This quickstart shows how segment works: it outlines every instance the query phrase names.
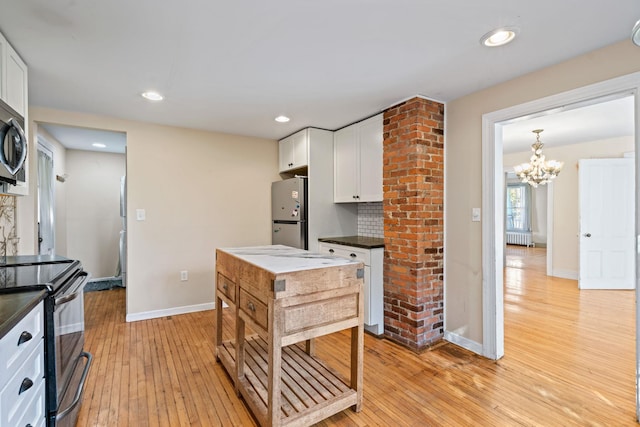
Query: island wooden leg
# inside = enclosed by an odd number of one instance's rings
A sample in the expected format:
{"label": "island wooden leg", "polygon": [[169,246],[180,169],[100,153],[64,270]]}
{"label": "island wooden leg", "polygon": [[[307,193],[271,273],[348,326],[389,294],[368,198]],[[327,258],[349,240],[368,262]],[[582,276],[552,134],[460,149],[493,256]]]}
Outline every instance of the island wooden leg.
{"label": "island wooden leg", "polygon": [[273,314],[279,312],[278,308],[281,308],[277,302],[269,301],[269,307],[268,328],[270,333],[268,337],[268,391],[267,414],[267,419],[272,427],[276,427],[281,426],[282,422],[281,409],[281,392],[282,344],[282,318]]}
{"label": "island wooden leg", "polygon": [[305,341],[305,352],[310,356],[315,356],[315,340],[313,339],[309,339]]}
{"label": "island wooden leg", "polygon": [[240,316],[236,315],[236,334],[235,339],[236,361],[236,370],[234,382],[234,388],[237,396],[241,395],[239,388],[239,382],[241,378],[244,378],[245,358],[245,322]]}
{"label": "island wooden leg", "polygon": [[220,363],[219,351],[218,346],[222,346],[222,332],[223,328],[222,321],[222,300],[216,296],[216,326],[215,343],[214,341],[216,356],[216,361]]}
{"label": "island wooden leg", "polygon": [[364,329],[361,322],[359,326],[351,328],[351,388],[357,391],[357,402],[354,409],[356,412],[360,412],[362,407],[363,391],[363,359],[364,351],[363,347],[364,341]]}

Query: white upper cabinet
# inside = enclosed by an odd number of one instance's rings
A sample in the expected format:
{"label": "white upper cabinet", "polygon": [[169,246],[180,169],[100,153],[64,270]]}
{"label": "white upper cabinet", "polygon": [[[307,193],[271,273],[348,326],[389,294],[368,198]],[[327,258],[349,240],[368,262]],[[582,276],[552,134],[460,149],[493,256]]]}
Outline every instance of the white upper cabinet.
{"label": "white upper cabinet", "polygon": [[334,133],[334,202],[338,203],[353,202],[374,202],[383,200],[382,178],[383,166],[383,114],[379,114],[363,121],[353,124]]}
{"label": "white upper cabinet", "polygon": [[290,136],[279,141],[279,171],[284,172],[301,168],[308,166],[308,129],[304,129]]}
{"label": "white upper cabinet", "polygon": [[6,65],[6,89],[3,98],[7,104],[19,113],[26,118],[28,102],[27,101],[27,66],[17,53],[8,43],[5,48],[7,53],[5,57]]}
{"label": "white upper cabinet", "polygon": [[0,98],[25,118],[25,126],[26,123],[28,103],[27,90],[28,85],[27,76],[27,66],[17,53],[2,34],[0,34]]}

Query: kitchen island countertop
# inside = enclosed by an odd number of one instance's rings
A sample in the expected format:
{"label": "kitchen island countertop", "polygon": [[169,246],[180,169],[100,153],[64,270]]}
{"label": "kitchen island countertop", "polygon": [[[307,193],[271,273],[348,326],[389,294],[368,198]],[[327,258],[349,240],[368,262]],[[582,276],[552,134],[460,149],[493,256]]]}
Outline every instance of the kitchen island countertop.
{"label": "kitchen island countertop", "polygon": [[284,273],[347,265],[361,263],[358,261],[354,261],[321,254],[282,245],[271,245],[267,246],[263,246],[232,248],[221,248],[221,250],[274,274],[280,274]]}
{"label": "kitchen island countertop", "polygon": [[343,236],[339,237],[332,237],[318,238],[318,242],[330,243],[367,249],[384,248],[384,239],[382,238],[361,236]]}
{"label": "kitchen island countertop", "polygon": [[40,302],[44,299],[47,294],[46,290],[39,290],[35,291],[24,291],[5,293],[0,294],[0,338],[2,338]]}

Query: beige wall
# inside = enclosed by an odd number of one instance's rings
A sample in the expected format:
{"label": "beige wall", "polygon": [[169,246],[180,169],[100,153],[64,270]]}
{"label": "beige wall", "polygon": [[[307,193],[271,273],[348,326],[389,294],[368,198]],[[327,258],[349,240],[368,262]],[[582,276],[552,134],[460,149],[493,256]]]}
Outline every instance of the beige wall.
{"label": "beige wall", "polygon": [[640,51],[629,40],[614,45],[592,52],[453,101],[447,103],[446,116],[446,146],[445,228],[446,232],[445,245],[445,326],[447,331],[458,334],[462,337],[481,344],[483,340],[482,329],[482,247],[481,222],[471,222],[471,208],[481,206],[482,182],[481,115],[584,86],[640,71]]}
{"label": "beige wall", "polygon": [[68,176],[64,185],[67,191],[67,221],[68,257],[81,260],[85,269],[94,278],[110,277],[116,274],[119,255],[119,237],[122,226],[122,219],[120,215],[120,180],[126,171],[125,154],[105,153],[75,150],[67,150],[66,169]]}
{"label": "beige wall", "polygon": [[[547,158],[566,162],[564,168],[553,184],[553,219],[554,223],[553,240],[553,275],[561,277],[577,279],[579,267],[579,243],[577,235],[579,231],[578,180],[578,160],[583,159],[608,158],[621,158],[625,152],[634,152],[633,136],[594,141],[555,148],[545,148],[544,151]],[[505,167],[519,164],[527,160],[530,155],[530,151],[504,155],[503,160]]]}
{"label": "beige wall", "polygon": [[[270,184],[279,178],[277,167],[277,141],[162,126],[92,115],[31,107],[29,113],[33,131],[36,122],[46,122],[125,132],[127,137],[128,221],[128,267],[127,312],[130,316],[142,316],[147,312],[212,303],[214,299],[214,259],[216,247],[270,244]],[[34,191],[31,195],[21,199],[21,220],[27,224],[33,222]],[[146,209],[146,221],[135,221],[136,209]],[[189,281],[180,283],[178,275],[181,270],[189,270]],[[34,227],[24,231],[25,241],[34,241]],[[31,248],[23,246],[24,254]]]}

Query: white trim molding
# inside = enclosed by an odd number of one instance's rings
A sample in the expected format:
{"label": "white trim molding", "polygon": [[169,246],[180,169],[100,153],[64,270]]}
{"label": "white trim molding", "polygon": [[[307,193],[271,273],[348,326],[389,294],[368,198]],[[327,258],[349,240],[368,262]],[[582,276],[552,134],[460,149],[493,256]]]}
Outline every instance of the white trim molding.
{"label": "white trim molding", "polygon": [[453,332],[445,331],[443,339],[454,344],[477,354],[482,354],[483,350],[483,346],[482,344],[457,334]]}
{"label": "white trim molding", "polygon": [[145,320],[169,316],[184,314],[195,312],[211,310],[215,309],[215,305],[212,301],[211,303],[205,303],[201,304],[163,309],[137,313],[127,314],[126,317],[126,322],[131,322]]}

